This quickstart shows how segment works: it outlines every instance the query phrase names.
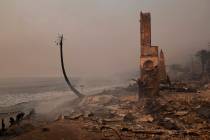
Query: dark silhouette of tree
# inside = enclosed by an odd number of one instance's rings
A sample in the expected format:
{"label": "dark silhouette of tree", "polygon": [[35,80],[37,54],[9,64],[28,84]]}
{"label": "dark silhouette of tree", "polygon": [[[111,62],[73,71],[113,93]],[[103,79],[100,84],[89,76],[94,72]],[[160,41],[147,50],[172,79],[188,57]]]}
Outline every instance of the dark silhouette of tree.
{"label": "dark silhouette of tree", "polygon": [[66,74],[65,67],[64,66],[63,51],[63,35],[59,36],[59,43],[56,44],[60,46],[60,52],[61,64],[63,75],[65,79],[65,80],[69,87],[77,96],[81,98],[85,96],[79,92],[72,84],[68,78]]}
{"label": "dark silhouette of tree", "polygon": [[203,49],[203,50],[198,51],[196,54],[196,55],[200,60],[202,68],[202,75],[204,73],[206,69],[205,69],[208,62],[210,58],[210,52],[206,50]]}

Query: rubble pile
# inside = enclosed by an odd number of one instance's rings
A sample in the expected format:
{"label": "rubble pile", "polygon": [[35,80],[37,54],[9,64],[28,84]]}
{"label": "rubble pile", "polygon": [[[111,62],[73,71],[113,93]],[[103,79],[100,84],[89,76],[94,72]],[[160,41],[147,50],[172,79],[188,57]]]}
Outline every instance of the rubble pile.
{"label": "rubble pile", "polygon": [[[113,140],[111,139],[119,140],[150,139],[193,139],[197,140],[202,139],[210,139],[210,90],[203,91],[200,93],[177,92],[161,91],[159,95],[152,98],[144,97],[139,100],[135,92],[130,88],[118,88],[118,89],[107,91],[97,95],[88,96],[78,101],[73,109],[68,112],[64,112],[51,124],[57,125],[55,135],[60,126],[64,125],[71,128],[72,132],[76,134],[76,131],[74,132],[74,126],[77,126],[77,130],[81,128],[80,132],[90,134],[95,134],[103,139]],[[7,134],[12,137],[16,134],[20,135],[34,130],[44,134],[53,133],[54,128],[47,125],[36,127],[31,124],[31,119],[26,117],[19,123],[7,129]],[[5,138],[10,138],[5,136]]]}
{"label": "rubble pile", "polygon": [[127,95],[120,96],[118,95],[104,95],[90,96],[86,98],[81,101],[79,106],[75,108],[69,116],[64,116],[64,119],[75,120],[79,120],[85,122],[84,128],[88,131],[99,133],[102,133],[104,137],[111,139],[144,139],[167,139],[171,138],[176,139],[209,139],[210,133],[210,125],[208,124],[210,120],[210,102],[202,96],[195,93],[190,94],[188,93],[161,93],[160,96],[154,99],[148,98],[141,99],[140,101],[137,101],[136,96],[130,93]]}

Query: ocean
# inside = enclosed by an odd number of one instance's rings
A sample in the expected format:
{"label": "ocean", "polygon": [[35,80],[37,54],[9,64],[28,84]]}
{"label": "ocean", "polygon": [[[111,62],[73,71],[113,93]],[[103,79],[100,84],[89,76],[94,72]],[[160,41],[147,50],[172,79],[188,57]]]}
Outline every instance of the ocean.
{"label": "ocean", "polygon": [[[28,112],[33,109],[35,109],[36,113],[43,114],[48,114],[54,112],[60,112],[71,107],[67,106],[69,102],[76,98],[76,97],[68,87],[63,78],[5,78],[0,80],[0,118],[7,117],[18,112]],[[126,80],[122,80],[88,79],[89,78],[84,79],[74,78],[73,83],[77,89],[86,95],[90,95],[102,92],[104,90],[112,89],[118,87],[126,86],[128,84]]]}

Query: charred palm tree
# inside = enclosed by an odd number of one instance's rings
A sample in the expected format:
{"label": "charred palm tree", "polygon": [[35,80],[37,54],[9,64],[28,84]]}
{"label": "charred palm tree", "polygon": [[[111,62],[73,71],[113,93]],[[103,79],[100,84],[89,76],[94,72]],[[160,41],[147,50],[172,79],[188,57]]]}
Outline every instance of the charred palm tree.
{"label": "charred palm tree", "polygon": [[80,98],[84,97],[84,95],[79,92],[72,84],[68,78],[66,74],[65,67],[64,66],[63,51],[63,35],[59,36],[59,43],[56,44],[60,46],[60,52],[61,64],[63,75],[65,79],[66,82],[71,90]]}

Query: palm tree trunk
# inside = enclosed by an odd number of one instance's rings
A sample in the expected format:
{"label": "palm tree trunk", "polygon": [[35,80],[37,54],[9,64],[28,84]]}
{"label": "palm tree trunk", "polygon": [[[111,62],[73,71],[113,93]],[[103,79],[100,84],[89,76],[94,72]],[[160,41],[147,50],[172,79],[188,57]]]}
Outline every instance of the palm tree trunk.
{"label": "palm tree trunk", "polygon": [[61,64],[63,75],[65,79],[66,82],[71,90],[80,98],[84,97],[84,95],[82,94],[75,88],[74,87],[71,83],[66,74],[65,67],[64,66],[63,51],[63,34],[60,39],[60,45],[59,43],[60,47],[60,52]]}

